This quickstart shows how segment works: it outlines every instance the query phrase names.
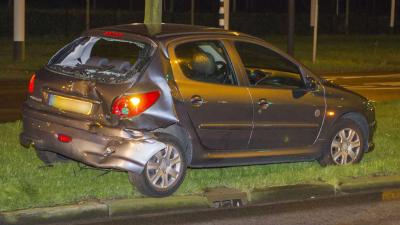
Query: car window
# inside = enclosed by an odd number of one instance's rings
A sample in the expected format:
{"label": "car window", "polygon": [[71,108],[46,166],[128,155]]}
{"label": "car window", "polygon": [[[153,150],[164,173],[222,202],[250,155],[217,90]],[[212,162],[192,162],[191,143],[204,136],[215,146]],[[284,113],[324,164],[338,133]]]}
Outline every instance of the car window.
{"label": "car window", "polygon": [[304,88],[304,83],[302,77],[297,65],[296,65],[274,51],[263,46],[246,42],[235,42],[235,46],[245,67],[248,79],[251,86],[261,86],[293,88]]}
{"label": "car window", "polygon": [[121,81],[125,80],[138,73],[143,69],[145,64],[149,62],[152,47],[150,45],[137,41],[130,41],[118,40],[110,38],[100,37],[81,37],[65,47],[52,57],[48,64],[49,68],[59,71],[65,74],[83,79],[97,80],[106,82]]}
{"label": "car window", "polygon": [[233,70],[222,43],[218,41],[197,41],[195,42],[189,42],[178,45],[175,49],[176,60],[185,76],[191,79],[203,82],[212,83],[232,85],[236,85],[237,81]]}

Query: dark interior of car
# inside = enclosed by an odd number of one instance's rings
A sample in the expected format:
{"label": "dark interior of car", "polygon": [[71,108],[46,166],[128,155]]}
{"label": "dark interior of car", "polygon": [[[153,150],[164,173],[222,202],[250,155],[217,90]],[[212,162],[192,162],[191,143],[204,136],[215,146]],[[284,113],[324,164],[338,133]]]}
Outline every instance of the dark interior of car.
{"label": "dark interior of car", "polygon": [[120,60],[114,59],[108,60],[110,59],[95,56],[91,56],[86,62],[85,65],[91,67],[99,68],[103,68],[109,70],[120,73],[125,73],[131,69],[132,67],[131,63],[127,61]]}

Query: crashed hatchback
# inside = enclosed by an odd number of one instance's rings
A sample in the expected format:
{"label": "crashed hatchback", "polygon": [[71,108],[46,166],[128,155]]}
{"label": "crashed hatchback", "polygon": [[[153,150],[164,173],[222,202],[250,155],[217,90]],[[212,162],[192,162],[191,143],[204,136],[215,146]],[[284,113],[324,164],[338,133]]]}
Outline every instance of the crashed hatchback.
{"label": "crashed hatchback", "polygon": [[366,98],[318,77],[297,61],[261,39],[241,33],[206,27],[170,24],[153,25],[137,24],[128,24],[90,30],[58,51],[43,68],[30,78],[28,99],[23,105],[23,131],[20,136],[21,144],[25,146],[33,145],[39,158],[46,163],[72,159],[94,167],[127,171],[130,179],[140,192],[152,196],[166,196],[172,194],[183,181],[187,167],[217,167],[317,160],[323,165],[345,165],[359,162],[365,153],[373,148],[373,134],[376,126],[374,107]]}

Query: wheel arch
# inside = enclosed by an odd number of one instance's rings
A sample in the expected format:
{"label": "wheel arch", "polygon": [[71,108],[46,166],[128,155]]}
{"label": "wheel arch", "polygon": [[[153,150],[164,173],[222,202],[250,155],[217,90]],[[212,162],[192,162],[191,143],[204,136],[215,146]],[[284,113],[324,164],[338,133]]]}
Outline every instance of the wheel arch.
{"label": "wheel arch", "polygon": [[363,134],[367,136],[364,137],[368,137],[369,133],[368,123],[366,117],[361,114],[362,113],[354,112],[349,112],[344,114],[340,117],[343,118],[350,119],[354,121],[362,128],[363,132],[366,132]]}
{"label": "wheel arch", "polygon": [[339,121],[342,119],[349,119],[353,121],[358,125],[359,125],[364,136],[364,150],[365,152],[368,148],[369,127],[368,124],[366,117],[361,114],[362,113],[352,111],[350,112],[346,112],[339,116],[338,117],[332,124],[333,125],[334,125]]}
{"label": "wheel arch", "polygon": [[188,165],[190,165],[191,162],[193,157],[193,148],[191,140],[190,135],[187,130],[183,127],[177,124],[172,125],[165,128],[160,128],[153,131],[154,134],[159,137],[160,136],[176,139],[175,140],[180,143],[183,148],[185,154],[185,158]]}

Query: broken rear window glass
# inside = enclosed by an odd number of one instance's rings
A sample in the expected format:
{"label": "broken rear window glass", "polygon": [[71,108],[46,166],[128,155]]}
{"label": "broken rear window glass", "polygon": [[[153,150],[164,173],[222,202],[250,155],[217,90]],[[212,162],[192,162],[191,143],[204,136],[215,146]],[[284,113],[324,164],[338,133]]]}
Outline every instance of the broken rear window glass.
{"label": "broken rear window glass", "polygon": [[152,47],[148,44],[142,42],[118,40],[109,38],[99,37],[81,37],[66,46],[53,56],[49,62],[48,67],[59,72],[82,79],[93,80],[104,82],[121,82],[133,77],[141,71],[147,63],[151,57]]}

